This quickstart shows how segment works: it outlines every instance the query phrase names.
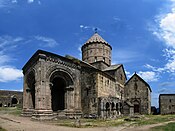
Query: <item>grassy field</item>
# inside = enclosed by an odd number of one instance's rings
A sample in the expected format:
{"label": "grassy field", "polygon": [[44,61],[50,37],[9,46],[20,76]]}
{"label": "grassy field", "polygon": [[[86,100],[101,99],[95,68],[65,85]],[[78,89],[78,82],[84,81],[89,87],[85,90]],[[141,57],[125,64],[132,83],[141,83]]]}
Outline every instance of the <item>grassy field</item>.
{"label": "grassy field", "polygon": [[[154,124],[161,123],[169,121],[175,121],[175,114],[173,115],[144,115],[136,117],[131,117],[133,118],[128,117],[124,117],[113,119],[105,119],[107,120],[99,119],[80,119],[79,121],[75,119],[60,119],[52,121],[46,121],[53,124],[62,126],[77,127],[103,127],[120,126],[138,126]],[[19,116],[21,113],[22,109],[18,107],[4,107],[0,108],[0,113],[2,114],[8,113],[10,114]]]}
{"label": "grassy field", "polygon": [[19,116],[21,114],[22,110],[20,107],[0,107],[0,113],[8,114],[6,113]]}
{"label": "grassy field", "polygon": [[165,125],[161,126],[154,127],[150,130],[153,131],[174,131],[175,129],[175,122],[171,123],[169,123]]}
{"label": "grassy field", "polygon": [[138,119],[137,118],[133,124],[136,125],[140,126],[145,125],[155,124],[169,121],[175,120],[175,114],[170,114],[172,115],[146,115]]}

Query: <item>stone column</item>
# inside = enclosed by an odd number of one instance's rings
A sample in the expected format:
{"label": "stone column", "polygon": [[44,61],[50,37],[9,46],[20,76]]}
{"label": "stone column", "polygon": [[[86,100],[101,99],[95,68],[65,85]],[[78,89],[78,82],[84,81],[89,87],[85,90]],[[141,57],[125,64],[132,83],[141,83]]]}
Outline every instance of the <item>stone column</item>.
{"label": "stone column", "polygon": [[74,96],[73,98],[74,94],[74,89],[72,85],[70,87],[69,85],[66,89],[66,109],[69,110],[73,109],[74,107]]}
{"label": "stone column", "polygon": [[[49,90],[50,87],[45,87],[48,86],[48,83],[45,77],[46,77],[45,74],[45,69],[46,69],[45,65],[46,55],[42,54],[39,54],[39,59],[37,64],[36,67],[37,70],[35,71],[37,72],[35,88],[35,113],[34,113],[32,118],[35,119],[40,119],[38,120],[47,119],[52,119],[53,117],[52,110],[47,108],[48,106],[46,104],[47,99],[48,95],[51,95],[50,91]],[[48,94],[49,92],[50,94]]]}
{"label": "stone column", "polygon": [[32,100],[30,90],[27,84],[26,79],[26,75],[24,75],[23,82],[24,80],[23,87],[23,110],[21,115],[24,116],[32,116],[34,110],[32,106],[31,107],[32,103]]}
{"label": "stone column", "polygon": [[74,108],[75,110],[74,105],[74,89],[73,85],[71,85],[66,88],[66,92],[65,97],[66,97],[65,102],[66,107],[65,105],[66,110],[65,108],[65,111],[67,112],[65,112],[67,116],[71,118],[72,117],[74,117],[75,112]]}

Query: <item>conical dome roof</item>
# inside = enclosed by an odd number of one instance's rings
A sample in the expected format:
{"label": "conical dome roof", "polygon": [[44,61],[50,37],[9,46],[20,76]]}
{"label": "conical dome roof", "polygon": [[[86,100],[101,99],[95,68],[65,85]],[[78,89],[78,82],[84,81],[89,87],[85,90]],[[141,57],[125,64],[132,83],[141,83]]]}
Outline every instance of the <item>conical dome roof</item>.
{"label": "conical dome roof", "polygon": [[107,43],[109,42],[106,42],[97,32],[95,33],[94,34],[89,40],[88,38],[87,42],[83,45],[86,45],[92,43],[103,43],[109,46],[110,46],[111,50],[113,48]]}
{"label": "conical dome roof", "polygon": [[96,42],[107,43],[98,33],[94,33],[94,35],[85,43],[91,43]]}

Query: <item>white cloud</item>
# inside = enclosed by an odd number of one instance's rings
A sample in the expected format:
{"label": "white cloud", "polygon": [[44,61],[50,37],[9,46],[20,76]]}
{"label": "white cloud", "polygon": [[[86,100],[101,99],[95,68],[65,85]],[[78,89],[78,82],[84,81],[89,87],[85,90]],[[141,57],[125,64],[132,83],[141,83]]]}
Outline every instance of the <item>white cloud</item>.
{"label": "white cloud", "polygon": [[11,60],[15,60],[11,57],[10,57],[9,53],[18,46],[19,43],[24,40],[23,38],[19,37],[14,37],[6,35],[4,36],[0,36],[0,51],[1,49],[0,54],[0,82],[6,82],[18,80],[23,77],[22,71],[18,69],[7,64],[7,63],[13,61]]}
{"label": "white cloud", "polygon": [[57,40],[54,40],[54,39],[42,36],[35,36],[35,39],[39,41],[43,42],[41,46],[48,47],[54,47],[59,44],[55,41]]}
{"label": "white cloud", "polygon": [[4,51],[6,47],[7,48],[8,47],[9,49],[9,47],[12,48],[16,47],[19,42],[23,41],[23,38],[21,37],[15,37],[15,38],[11,36],[5,35],[4,36],[0,36],[0,48],[4,49]]}
{"label": "white cloud", "polygon": [[14,3],[18,3],[18,1],[17,0],[13,0],[10,2]]}
{"label": "white cloud", "polygon": [[16,0],[0,0],[0,8],[12,8],[14,6],[12,5],[18,3],[18,1]]}
{"label": "white cloud", "polygon": [[2,54],[1,56],[1,52],[0,55],[0,66],[5,64],[11,60],[11,59],[8,55]]}
{"label": "white cloud", "polygon": [[105,31],[98,27],[92,26],[80,25],[80,29],[83,30],[91,30],[95,31],[96,28],[98,33],[98,31],[104,32],[105,32]]}
{"label": "white cloud", "polygon": [[133,74],[132,74],[129,72],[125,70],[125,71],[127,78],[131,78]]}
{"label": "white cloud", "polygon": [[139,74],[138,75],[143,79],[148,82],[151,82],[158,81],[159,77],[158,74],[154,73],[156,72],[150,71],[144,71],[146,72],[141,71],[137,73]]}
{"label": "white cloud", "polygon": [[33,0],[28,0],[28,3],[33,3],[35,1]]}
{"label": "white cloud", "polygon": [[18,80],[23,77],[22,70],[17,69],[13,67],[11,67],[1,66],[0,69],[0,82],[7,82],[11,81]]}
{"label": "white cloud", "polygon": [[171,3],[171,5],[169,5],[170,11],[168,13],[160,14],[157,17],[156,15],[156,20],[155,20],[158,25],[159,26],[151,28],[151,30],[156,37],[164,42],[166,47],[163,51],[164,53],[165,59],[166,57],[167,62],[164,66],[160,68],[158,67],[154,67],[150,65],[146,65],[147,67],[148,68],[154,70],[152,71],[157,71],[159,72],[164,71],[175,74],[175,0],[169,0]]}

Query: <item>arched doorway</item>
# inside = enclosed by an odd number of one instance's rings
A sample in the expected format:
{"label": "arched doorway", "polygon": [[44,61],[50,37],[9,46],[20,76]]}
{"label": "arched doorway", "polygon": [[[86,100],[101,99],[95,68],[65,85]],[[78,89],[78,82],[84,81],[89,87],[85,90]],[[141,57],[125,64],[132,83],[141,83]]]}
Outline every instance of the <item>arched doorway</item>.
{"label": "arched doorway", "polygon": [[27,93],[30,93],[29,96],[30,94],[30,98],[29,101],[32,101],[30,103],[30,107],[34,109],[35,109],[35,74],[32,70],[28,75],[27,78],[27,82],[28,88],[26,90]]}
{"label": "arched doorway", "polygon": [[71,107],[72,109],[72,106],[70,106],[72,103],[74,98],[71,96],[73,96],[72,94],[74,90],[72,87],[73,87],[73,82],[72,78],[68,73],[63,71],[62,69],[61,72],[58,68],[57,70],[53,72],[50,76],[51,90],[51,105],[52,109],[54,112],[61,111],[62,111]]}
{"label": "arched doorway", "polygon": [[110,105],[107,101],[106,106],[106,111],[109,111],[110,109]]}
{"label": "arched doorway", "polygon": [[11,101],[11,104],[12,106],[17,104],[18,102],[18,101],[14,96]]}
{"label": "arched doorway", "polygon": [[134,107],[134,113],[140,113],[140,104],[136,99],[133,103]]}
{"label": "arched doorway", "polygon": [[52,81],[53,86],[52,87],[51,91],[52,99],[52,109],[53,111],[64,110],[65,108],[65,91],[66,83],[64,79],[60,77],[55,77]]}

